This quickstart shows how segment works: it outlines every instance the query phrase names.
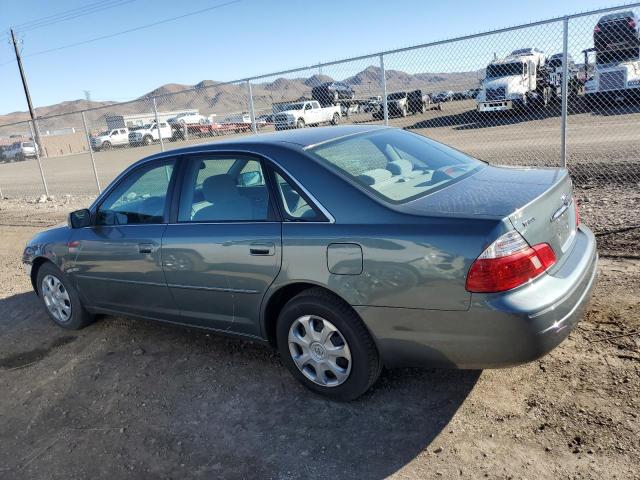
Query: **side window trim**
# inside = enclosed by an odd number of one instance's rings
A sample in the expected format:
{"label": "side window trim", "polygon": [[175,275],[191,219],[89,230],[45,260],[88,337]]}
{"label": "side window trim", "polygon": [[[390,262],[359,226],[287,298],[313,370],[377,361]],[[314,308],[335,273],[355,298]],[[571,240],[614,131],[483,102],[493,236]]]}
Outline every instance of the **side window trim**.
{"label": "side window trim", "polygon": [[169,217],[169,206],[173,196],[174,187],[177,182],[178,173],[177,168],[179,165],[178,158],[173,157],[165,157],[143,163],[129,170],[125,170],[118,180],[106,190],[102,193],[105,194],[100,198],[99,202],[94,205],[91,210],[91,227],[99,226],[103,228],[108,227],[124,227],[130,225],[144,225],[142,224],[104,225],[96,225],[98,212],[105,201],[123,182],[133,174],[143,169],[155,168],[163,164],[167,164],[174,163],[174,167],[170,181],[167,190],[163,215],[163,223],[148,223],[151,224],[164,224],[168,223]]}

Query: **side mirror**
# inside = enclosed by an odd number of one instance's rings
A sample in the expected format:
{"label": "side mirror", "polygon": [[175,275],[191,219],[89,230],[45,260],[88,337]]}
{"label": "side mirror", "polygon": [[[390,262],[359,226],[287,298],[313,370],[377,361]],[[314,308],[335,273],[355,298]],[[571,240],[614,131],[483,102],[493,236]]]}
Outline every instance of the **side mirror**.
{"label": "side mirror", "polygon": [[80,228],[87,227],[91,225],[91,212],[87,209],[81,209],[70,213],[68,221],[70,227],[74,229]]}
{"label": "side mirror", "polygon": [[249,172],[245,172],[239,175],[239,185],[245,187],[259,185],[263,183],[263,179],[260,171],[251,171]]}

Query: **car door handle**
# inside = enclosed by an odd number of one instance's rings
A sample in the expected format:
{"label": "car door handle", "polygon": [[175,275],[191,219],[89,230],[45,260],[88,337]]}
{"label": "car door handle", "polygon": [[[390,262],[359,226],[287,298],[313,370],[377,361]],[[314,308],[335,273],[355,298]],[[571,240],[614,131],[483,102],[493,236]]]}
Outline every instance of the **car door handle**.
{"label": "car door handle", "polygon": [[250,246],[250,254],[255,255],[270,256],[275,255],[275,243],[251,243]]}
{"label": "car door handle", "polygon": [[150,243],[140,243],[139,245],[138,243],[139,251],[139,252],[143,254],[147,254],[152,253],[154,249],[154,245]]}

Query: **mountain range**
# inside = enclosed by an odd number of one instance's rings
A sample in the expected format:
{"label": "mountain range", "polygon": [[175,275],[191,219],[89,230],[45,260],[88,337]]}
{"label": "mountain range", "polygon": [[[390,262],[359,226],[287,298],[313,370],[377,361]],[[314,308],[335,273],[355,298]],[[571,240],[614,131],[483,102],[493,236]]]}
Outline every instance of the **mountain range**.
{"label": "mountain range", "polygon": [[[81,127],[80,115],[67,115],[81,110],[96,109],[87,113],[87,118],[92,126],[104,116],[118,114],[146,113],[152,110],[150,97],[156,97],[158,111],[168,111],[186,109],[197,109],[204,115],[215,113],[219,116],[248,110],[246,83],[222,83],[209,80],[205,80],[193,85],[171,83],[163,85],[130,102],[122,103],[107,101],[71,100],[48,106],[36,108],[36,116],[47,117],[54,115],[66,115],[49,120],[42,120],[46,125],[39,128],[53,129],[72,126]],[[311,87],[333,80],[330,76],[319,73],[306,77],[288,78],[280,77],[270,81],[252,82],[252,92],[256,113],[270,112],[272,103],[295,100],[304,97],[310,98]],[[427,73],[412,74],[397,70],[386,70],[387,91],[422,88],[426,92],[445,90],[460,90],[475,87],[478,82],[477,72]],[[351,86],[359,97],[380,95],[380,67],[369,66],[357,74],[341,80]],[[0,125],[22,121],[29,119],[28,112],[12,112],[0,116]]]}

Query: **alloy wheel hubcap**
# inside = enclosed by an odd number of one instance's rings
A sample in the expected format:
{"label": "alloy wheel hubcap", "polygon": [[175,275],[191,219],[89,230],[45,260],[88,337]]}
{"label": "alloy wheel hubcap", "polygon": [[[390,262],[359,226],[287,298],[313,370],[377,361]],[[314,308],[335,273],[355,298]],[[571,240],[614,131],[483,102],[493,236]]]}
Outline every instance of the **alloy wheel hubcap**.
{"label": "alloy wheel hubcap", "polygon": [[288,341],[290,354],[297,367],[303,375],[316,384],[327,387],[332,387],[340,385],[346,381],[351,371],[352,361],[350,350],[345,338],[337,328],[329,321],[317,316],[307,315],[298,318],[292,324],[289,330]]}
{"label": "alloy wheel hubcap", "polygon": [[70,320],[72,313],[72,308],[70,298],[67,290],[59,279],[52,275],[47,275],[43,278],[41,291],[44,302],[52,316],[58,321],[63,323]]}

